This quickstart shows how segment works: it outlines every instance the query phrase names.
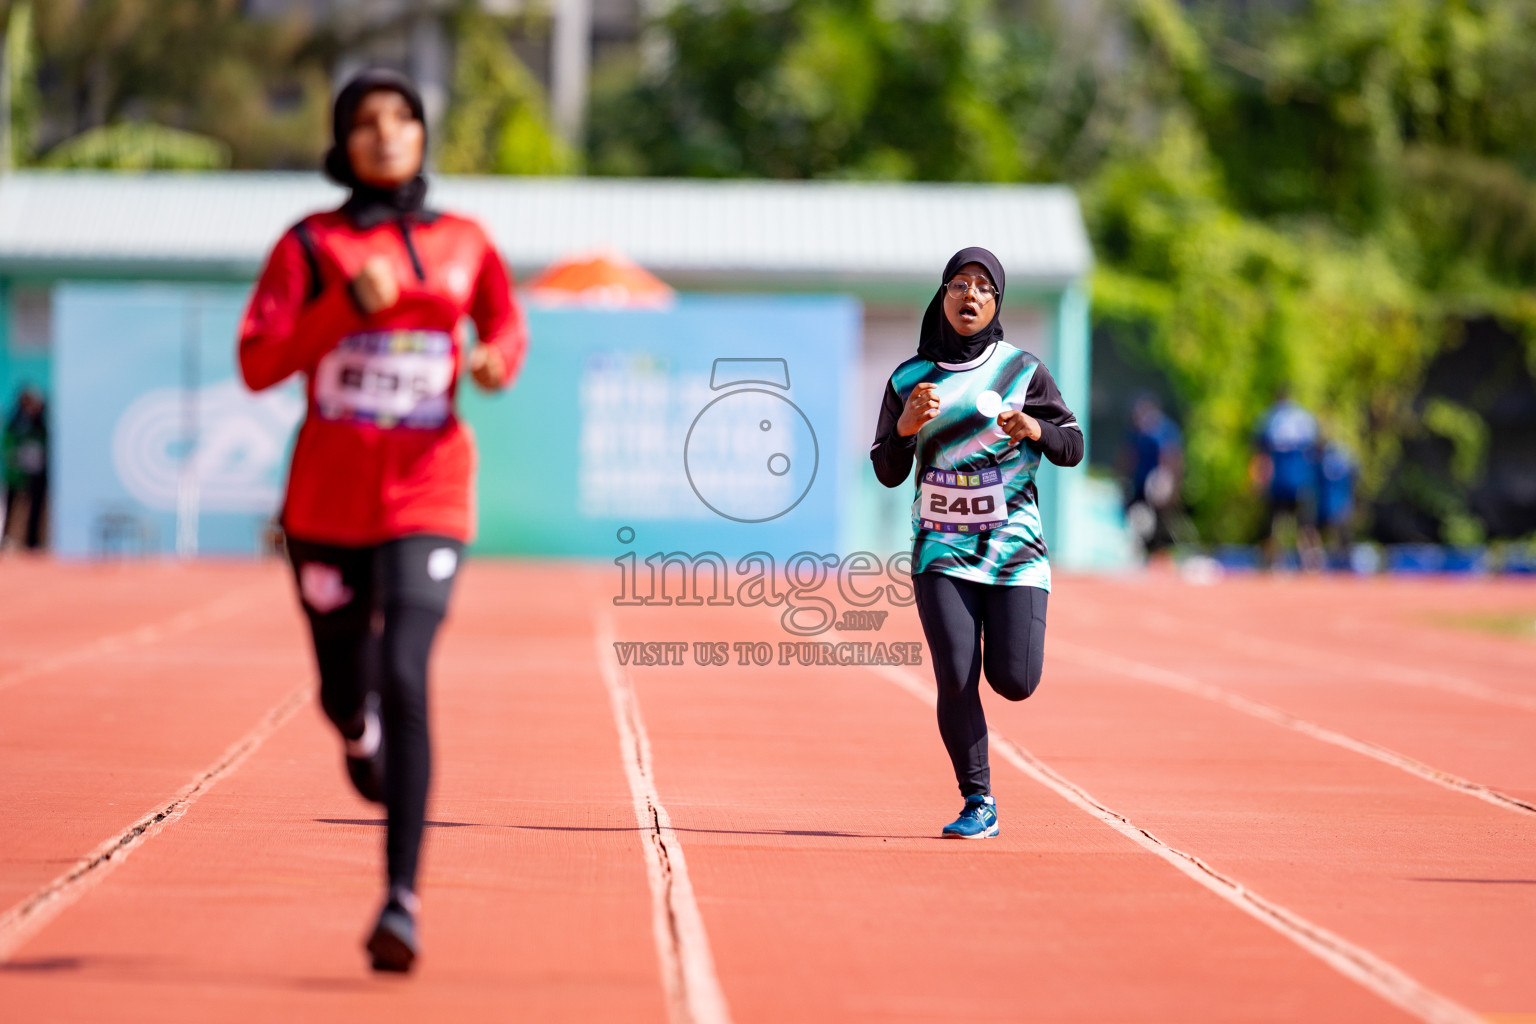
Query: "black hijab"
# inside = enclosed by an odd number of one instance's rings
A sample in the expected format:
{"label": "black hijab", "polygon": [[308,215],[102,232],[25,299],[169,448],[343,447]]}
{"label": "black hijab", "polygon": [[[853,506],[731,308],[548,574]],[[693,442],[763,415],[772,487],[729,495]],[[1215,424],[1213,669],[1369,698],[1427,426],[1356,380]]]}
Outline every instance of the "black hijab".
{"label": "black hijab", "polygon": [[359,228],[368,228],[412,214],[422,214],[428,185],[420,173],[410,181],[391,189],[373,187],[358,180],[347,153],[347,138],[353,128],[358,109],[367,95],[376,91],[393,91],[406,100],[415,118],[423,123],[425,148],[425,127],[424,104],[414,83],[404,75],[389,69],[375,68],[362,71],[349,80],[336,97],[333,110],[333,144],[324,158],[324,171],[328,177],[352,191],[342,208],[343,213]]}
{"label": "black hijab", "polygon": [[[932,362],[965,363],[979,357],[991,345],[1004,337],[1000,319],[1001,307],[1005,285],[1005,273],[998,258],[986,248],[968,247],[957,252],[946,264],[940,286],[926,309],[922,322],[917,352],[919,356]],[[996,291],[994,317],[985,327],[968,337],[955,330],[944,313],[943,302],[947,285],[963,266],[969,263],[978,263],[984,268]]]}

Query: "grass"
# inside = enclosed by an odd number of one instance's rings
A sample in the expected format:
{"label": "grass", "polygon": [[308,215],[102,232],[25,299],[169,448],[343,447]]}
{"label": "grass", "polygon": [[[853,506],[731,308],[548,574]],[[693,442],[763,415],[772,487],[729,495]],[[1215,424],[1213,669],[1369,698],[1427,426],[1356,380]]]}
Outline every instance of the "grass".
{"label": "grass", "polygon": [[1517,613],[1487,613],[1452,615],[1441,620],[1446,624],[1459,628],[1528,640],[1536,642],[1536,612]]}

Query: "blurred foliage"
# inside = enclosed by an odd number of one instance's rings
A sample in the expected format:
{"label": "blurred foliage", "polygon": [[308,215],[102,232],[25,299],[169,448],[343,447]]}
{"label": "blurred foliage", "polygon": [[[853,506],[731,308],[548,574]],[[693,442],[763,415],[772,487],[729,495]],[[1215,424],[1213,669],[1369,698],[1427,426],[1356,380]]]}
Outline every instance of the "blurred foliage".
{"label": "blurred foliage", "polygon": [[662,71],[597,84],[590,128],[590,167],[601,173],[695,176],[844,177],[938,180],[1016,180],[1024,171],[1009,119],[999,116],[997,90],[1020,92],[1013,78],[1026,73],[976,0],[920,4],[887,3],[880,0],[795,0],[774,4],[743,0],[672,5],[659,26],[671,55]]}
{"label": "blurred foliage", "polygon": [[139,123],[125,123],[88,130],[53,148],[39,163],[45,167],[127,170],[209,170],[227,168],[230,163],[230,147],[218,139],[156,125]]}
{"label": "blurred foliage", "polygon": [[[674,6],[656,26],[668,56],[601,85],[594,106],[589,165],[602,173],[936,180],[1062,180],[1078,186],[1100,261],[1093,285],[1098,335],[1145,353],[1175,387],[1188,445],[1187,499],[1207,540],[1247,540],[1259,529],[1260,505],[1246,474],[1253,427],[1282,385],[1319,414],[1327,430],[1361,455],[1361,493],[1368,500],[1396,477],[1420,473],[1423,486],[1397,485],[1439,520],[1446,541],[1470,537],[1464,492],[1477,483],[1486,461],[1487,427],[1472,408],[1417,400],[1430,359],[1454,342],[1459,318],[1492,314],[1528,338],[1529,363],[1536,368],[1536,187],[1536,6],[1524,0],[1320,0],[1291,4],[1102,0],[1098,3],[860,0],[720,0]],[[1402,463],[1404,438],[1441,437],[1453,447],[1450,480]]]}
{"label": "blurred foliage", "polygon": [[[1523,3],[1392,0],[1369,4],[1335,0],[1237,18],[1230,9],[1207,7],[1188,17],[1170,1],[1140,0],[1126,7],[1142,85],[1120,108],[1125,123],[1149,126],[1114,140],[1105,158],[1084,180],[1086,205],[1106,268],[1095,296],[1102,316],[1150,319],[1154,354],[1178,384],[1189,424],[1190,498],[1209,537],[1243,539],[1258,524],[1241,468],[1248,426],[1283,383],[1361,455],[1363,495],[1373,497],[1398,475],[1397,491],[1441,523],[1441,540],[1463,544],[1482,538],[1465,496],[1485,471],[1489,429],[1475,411],[1437,398],[1415,405],[1430,359],[1457,341],[1457,318],[1491,312],[1529,335],[1533,308],[1524,293],[1536,274],[1536,192],[1525,176],[1536,166],[1536,101],[1517,82],[1535,80],[1536,9]],[[1404,438],[1439,436],[1451,444],[1450,479],[1401,459]],[[1167,290],[1163,309],[1136,308],[1116,283],[1128,279]]]}
{"label": "blurred foliage", "polygon": [[[82,133],[110,125],[143,123],[140,141],[154,138],[154,125],[218,138],[228,147],[230,163],[239,167],[316,167],[328,135],[329,69],[335,54],[335,41],[300,17],[248,20],[241,0],[50,0],[33,6],[39,103],[30,124],[27,150],[49,163],[51,149]],[[4,4],[8,13],[24,5],[13,0]]]}
{"label": "blurred foliage", "polygon": [[1462,405],[1441,397],[1433,397],[1424,404],[1423,423],[1427,430],[1449,442],[1452,449],[1450,462],[1453,479],[1464,485],[1476,482],[1483,474],[1489,439],[1488,425],[1474,412]]}
{"label": "blurred foliage", "polygon": [[3,49],[3,87],[0,91],[0,100],[9,106],[9,137],[0,141],[4,149],[4,162],[7,167],[23,164],[31,157],[37,125],[39,98],[36,82],[36,41],[33,29],[32,5],[29,1],[13,4],[5,20],[5,35]]}
{"label": "blurred foliage", "polygon": [[[307,4],[293,4],[289,15],[250,18],[243,0],[51,0],[30,6],[22,0],[0,0],[8,21],[33,17],[32,67],[8,61],[15,84],[12,107],[17,163],[108,166],[115,151],[133,167],[316,168],[330,138],[331,71],[350,45],[367,50],[376,35],[396,31],[409,10],[371,22],[354,18],[316,24],[307,17]],[[550,130],[542,88],[508,44],[509,21],[485,15],[479,3],[466,0],[445,6],[456,48],[451,102],[442,126],[441,168],[462,173],[559,173],[574,170],[580,161]],[[216,139],[228,156],[194,150],[157,127]],[[342,39],[337,24],[352,34]]]}
{"label": "blurred foliage", "polygon": [[575,155],[555,133],[548,119],[546,98],[540,84],[517,57],[502,23],[470,4],[459,11],[455,19],[456,67],[451,99],[437,162],[443,172],[474,174],[558,174],[575,169]]}

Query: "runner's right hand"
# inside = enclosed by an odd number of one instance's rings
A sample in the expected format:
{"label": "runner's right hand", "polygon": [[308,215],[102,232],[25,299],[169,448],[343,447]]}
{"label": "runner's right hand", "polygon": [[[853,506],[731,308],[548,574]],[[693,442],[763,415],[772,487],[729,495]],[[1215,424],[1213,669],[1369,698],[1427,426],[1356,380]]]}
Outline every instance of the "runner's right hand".
{"label": "runner's right hand", "polygon": [[898,434],[905,437],[915,435],[924,424],[938,415],[940,410],[940,403],[936,390],[936,384],[929,382],[917,384],[909,396],[897,425]]}
{"label": "runner's right hand", "polygon": [[399,285],[389,260],[382,256],[372,256],[367,260],[351,283],[352,292],[359,306],[369,315],[393,307],[399,298]]}

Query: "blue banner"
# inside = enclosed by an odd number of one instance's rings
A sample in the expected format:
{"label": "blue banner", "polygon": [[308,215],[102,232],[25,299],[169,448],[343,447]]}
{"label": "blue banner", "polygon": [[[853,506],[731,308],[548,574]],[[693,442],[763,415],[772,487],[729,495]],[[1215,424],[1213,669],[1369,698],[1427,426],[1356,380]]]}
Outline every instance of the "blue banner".
{"label": "blue banner", "polygon": [[860,465],[846,443],[861,324],[860,305],[844,297],[690,297],[665,311],[534,310],[529,316],[533,340],[524,374],[513,390],[492,396],[461,388],[461,408],[476,431],[482,457],[479,479],[480,550],[502,553],[612,556],[621,530],[647,551],[835,551]]}
{"label": "blue banner", "polygon": [[[459,408],[480,444],[478,550],[489,553],[608,556],[631,542],[647,551],[834,551],[843,535],[863,458],[850,448],[850,401],[861,326],[858,302],[842,297],[685,297],[666,311],[530,310],[532,345],[516,387],[491,396],[462,381]],[[154,553],[255,554],[279,506],[292,434],[305,409],[299,380],[253,396],[235,375],[236,331],[248,290],[232,286],[66,284],[55,291],[53,529],[56,551],[66,556]]]}
{"label": "blue banner", "polygon": [[260,395],[250,395],[235,375],[235,337],[248,289],[239,287],[123,284],[63,284],[54,293],[55,336],[52,458],[54,548],[63,557],[171,552],[254,555],[280,501],[290,437],[303,413],[303,395],[296,382]]}

